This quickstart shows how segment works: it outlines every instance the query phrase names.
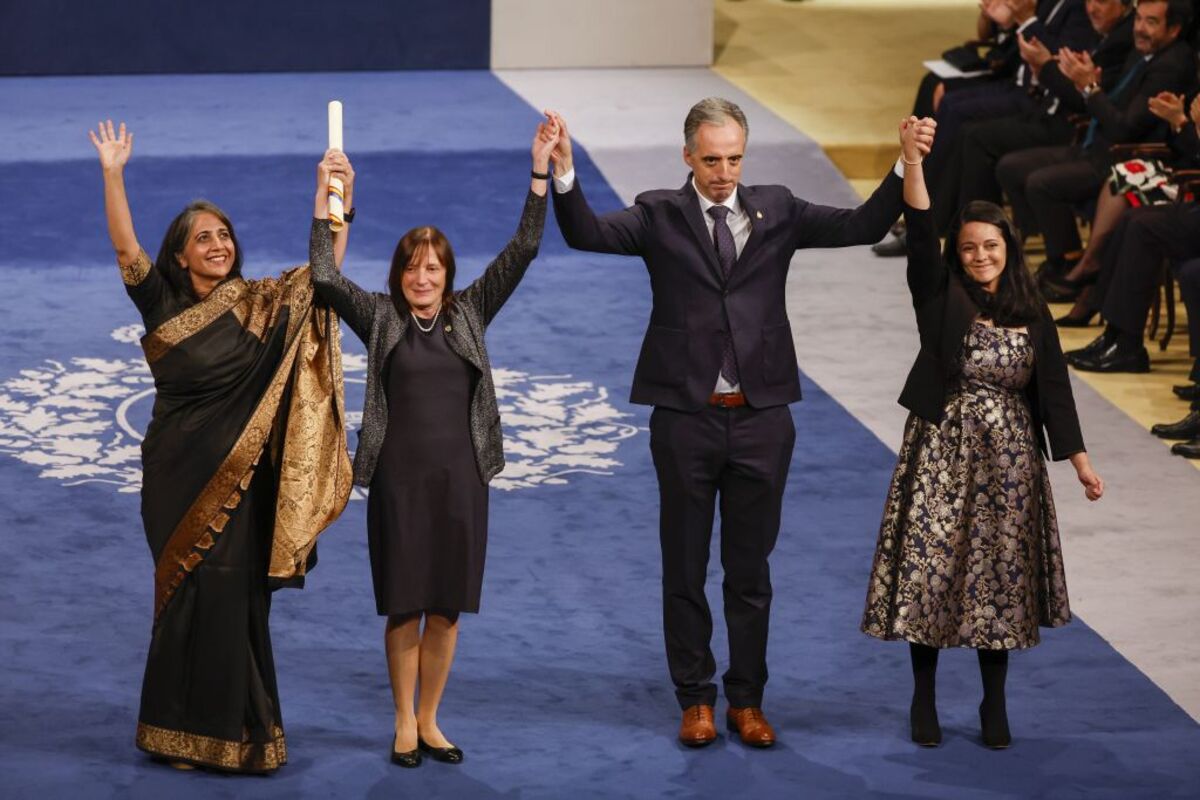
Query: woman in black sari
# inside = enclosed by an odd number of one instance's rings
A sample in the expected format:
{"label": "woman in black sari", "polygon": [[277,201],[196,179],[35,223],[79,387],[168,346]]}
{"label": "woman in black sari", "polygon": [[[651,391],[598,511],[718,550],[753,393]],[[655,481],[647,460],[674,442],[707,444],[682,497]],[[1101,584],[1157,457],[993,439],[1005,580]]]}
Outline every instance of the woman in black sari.
{"label": "woman in black sari", "polygon": [[[143,445],[142,518],[155,565],[154,622],[142,693],[136,741],[140,749],[179,766],[197,765],[236,772],[270,772],[287,761],[268,625],[271,587],[299,583],[315,559],[315,537],[344,507],[351,485],[344,433],[338,321],[331,311],[315,303],[308,267],[290,270],[277,278],[249,281],[240,277],[241,253],[231,222],[216,206],[201,200],[191,204],[172,222],[153,264],[136,240],[122,174],[132,148],[132,134],[108,121],[90,134],[103,168],[107,223],[125,287],[145,322],[143,349],[155,380],[156,398]],[[326,157],[349,184],[336,152]]]}

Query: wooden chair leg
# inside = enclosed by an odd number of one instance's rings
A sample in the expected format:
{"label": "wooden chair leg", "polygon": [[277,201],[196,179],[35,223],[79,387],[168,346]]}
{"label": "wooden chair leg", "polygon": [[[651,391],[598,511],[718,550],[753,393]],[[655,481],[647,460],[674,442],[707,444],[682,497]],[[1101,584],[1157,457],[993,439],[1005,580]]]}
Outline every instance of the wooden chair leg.
{"label": "wooden chair leg", "polygon": [[1164,272],[1163,293],[1165,298],[1167,319],[1165,332],[1159,343],[1160,351],[1165,351],[1170,343],[1175,327],[1176,307],[1175,284],[1174,277],[1168,265]]}

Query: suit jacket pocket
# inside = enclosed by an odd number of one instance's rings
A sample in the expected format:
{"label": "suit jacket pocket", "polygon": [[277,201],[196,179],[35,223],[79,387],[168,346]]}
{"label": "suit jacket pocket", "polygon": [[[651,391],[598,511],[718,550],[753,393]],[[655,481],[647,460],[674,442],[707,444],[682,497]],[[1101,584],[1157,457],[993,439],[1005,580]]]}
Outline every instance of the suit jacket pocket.
{"label": "suit jacket pocket", "polygon": [[650,325],[644,338],[637,369],[638,377],[651,383],[666,386],[677,386],[685,384],[688,362],[688,335],[686,330]]}
{"label": "suit jacket pocket", "polygon": [[798,377],[795,351],[789,322],[762,328],[763,366],[763,382],[768,385],[779,385],[794,382]]}

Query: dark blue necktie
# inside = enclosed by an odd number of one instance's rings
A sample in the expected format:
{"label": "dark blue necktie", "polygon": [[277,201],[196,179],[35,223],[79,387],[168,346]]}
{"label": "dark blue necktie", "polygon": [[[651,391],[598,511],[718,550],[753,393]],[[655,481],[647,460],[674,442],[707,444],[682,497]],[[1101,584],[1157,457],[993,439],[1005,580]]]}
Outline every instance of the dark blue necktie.
{"label": "dark blue necktie", "polygon": [[[728,281],[737,258],[735,241],[726,220],[730,209],[722,205],[715,205],[706,211],[714,220],[713,233],[715,246],[724,282]],[[721,375],[732,385],[739,385],[739,373],[731,335],[728,330],[725,335],[721,367]]]}
{"label": "dark blue necktie", "polygon": [[[1109,99],[1115,101],[1130,85],[1143,69],[1147,63],[1144,58],[1139,58],[1122,77],[1112,91],[1108,93]],[[1085,150],[1093,143],[1098,126],[1098,122],[1094,117],[1088,127],[1082,146]]]}

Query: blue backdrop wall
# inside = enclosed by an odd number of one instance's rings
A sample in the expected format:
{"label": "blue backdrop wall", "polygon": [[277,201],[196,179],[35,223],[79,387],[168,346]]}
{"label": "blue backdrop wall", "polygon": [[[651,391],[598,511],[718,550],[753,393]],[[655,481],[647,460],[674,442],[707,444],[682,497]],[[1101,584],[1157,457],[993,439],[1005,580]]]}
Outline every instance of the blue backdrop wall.
{"label": "blue backdrop wall", "polygon": [[40,0],[28,3],[6,3],[0,33],[0,75],[43,75],[441,69],[488,69],[490,53],[490,0],[456,0],[444,4],[422,0],[369,0],[332,4],[318,0],[208,0],[198,3],[128,0],[103,4],[85,0]]}

